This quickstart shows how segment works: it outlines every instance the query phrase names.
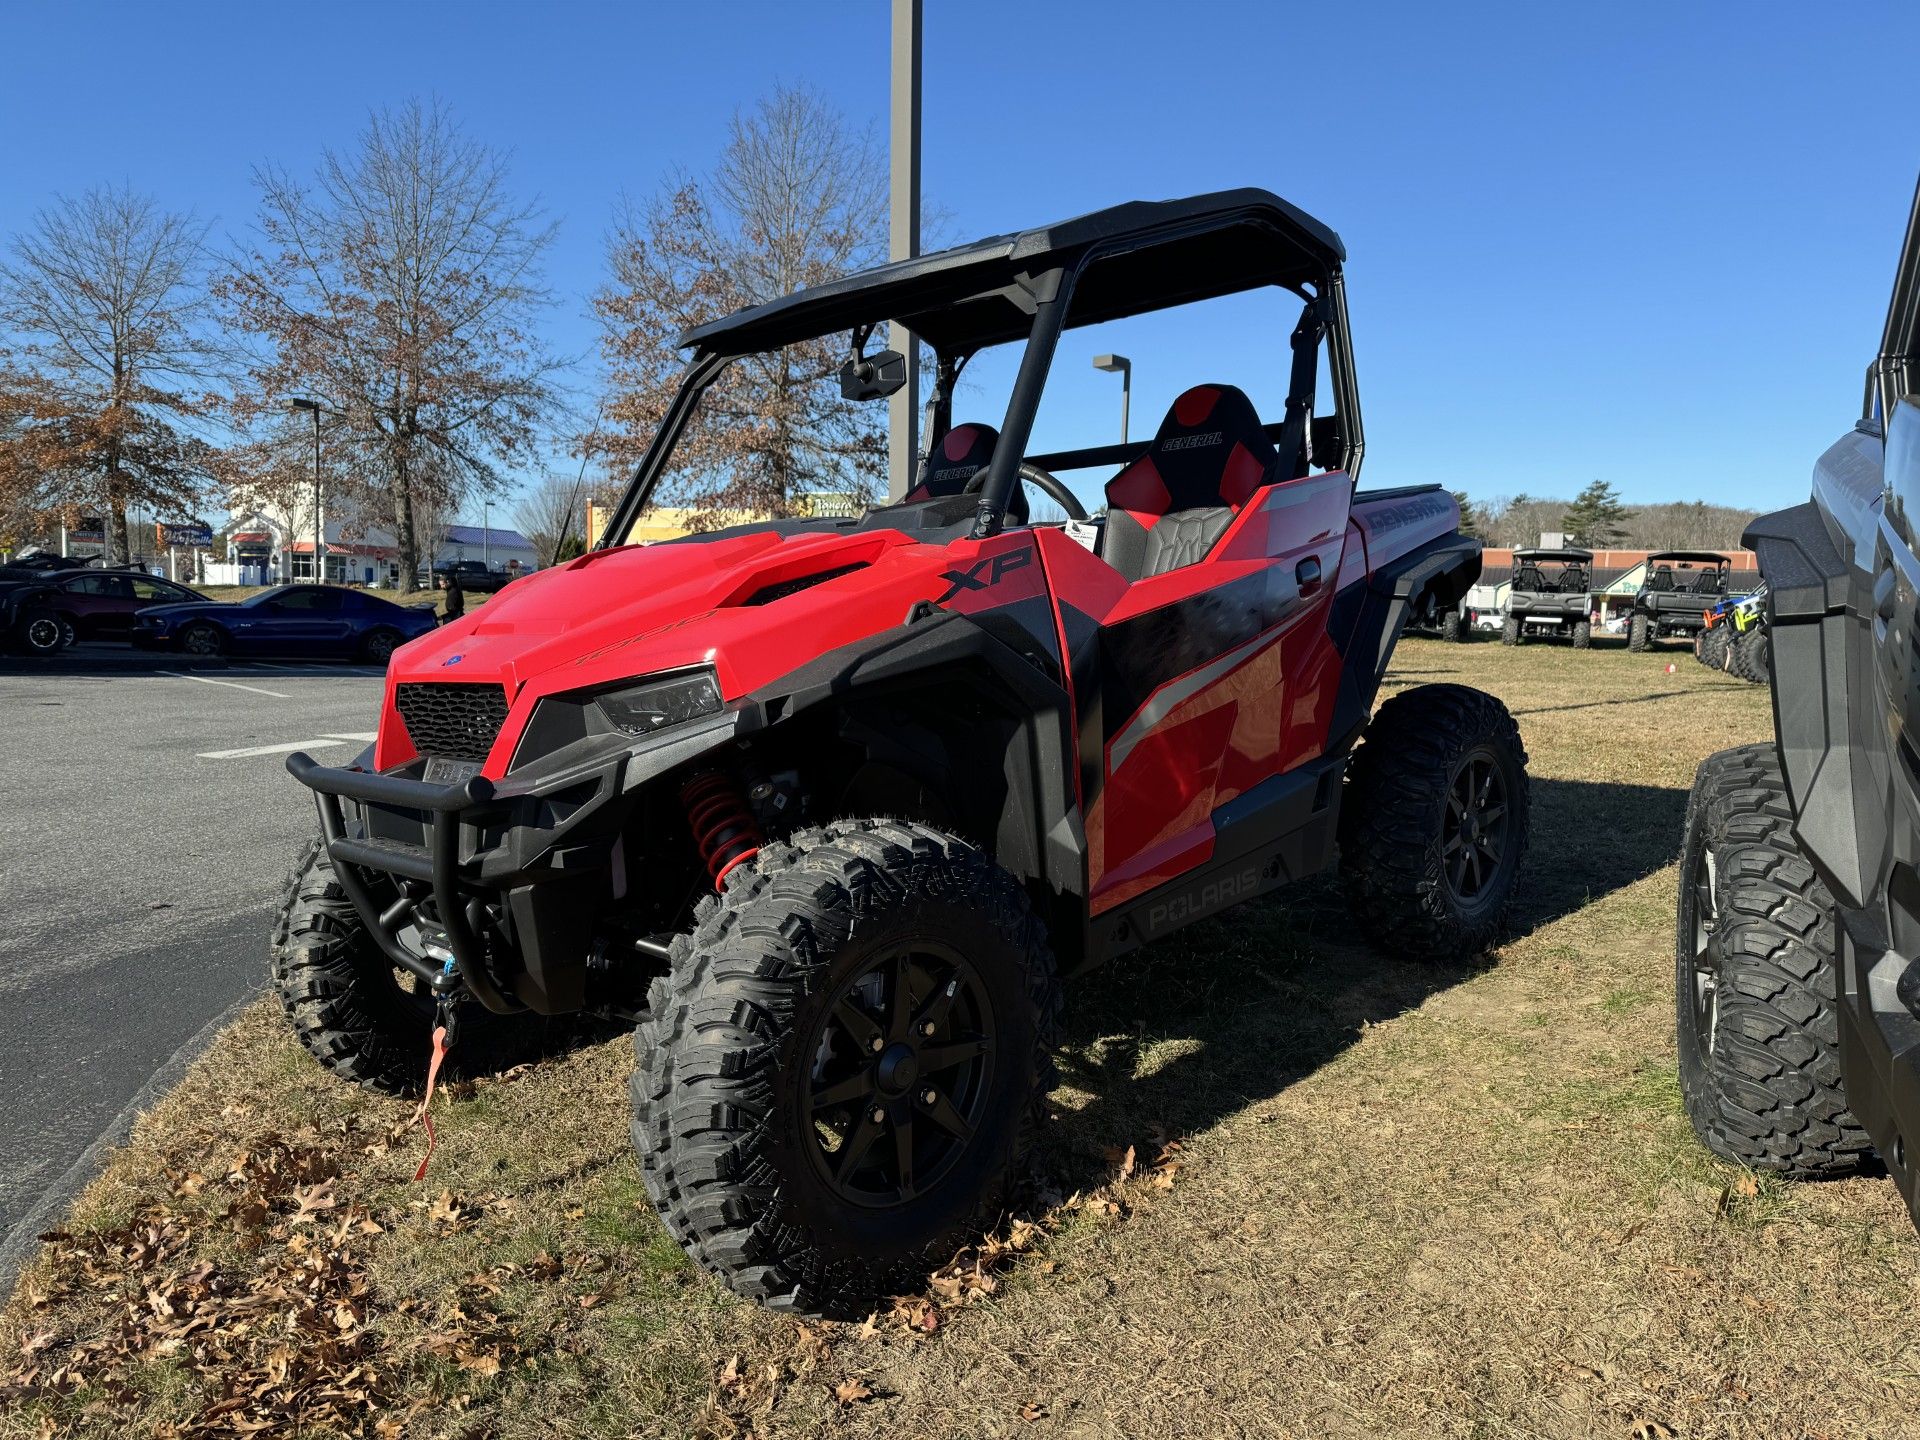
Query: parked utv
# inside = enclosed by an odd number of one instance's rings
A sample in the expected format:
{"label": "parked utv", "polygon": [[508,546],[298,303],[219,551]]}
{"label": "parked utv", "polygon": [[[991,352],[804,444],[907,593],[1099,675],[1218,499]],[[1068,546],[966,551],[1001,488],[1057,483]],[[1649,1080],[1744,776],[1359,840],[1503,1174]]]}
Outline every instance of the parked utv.
{"label": "parked utv", "polygon": [[[1454,684],[1404,689],[1371,712],[1406,617],[1456,602],[1480,571],[1480,551],[1439,486],[1356,493],[1363,439],[1337,235],[1277,196],[1240,190],[1105,211],[888,265],[690,329],[690,368],[596,551],[520,580],[484,608],[395,654],[375,746],[343,769],[293,755],[288,769],[318,796],[321,833],[295,875],[273,944],[275,975],[294,1029],[334,1072],[396,1093],[417,1087],[435,1023],[459,1019],[453,1062],[473,1071],[533,1054],[543,1017],[584,1010],[637,1023],[632,1128],[646,1187],[670,1233],[739,1294],[812,1312],[853,1313],[915,1284],[997,1217],[1051,1073],[1062,978],[1338,862],[1360,927],[1397,954],[1458,959],[1495,941],[1528,837],[1528,782],[1518,730],[1499,700]],[[904,358],[866,343],[896,319],[934,351],[927,455],[905,499],[847,518],[771,519],[643,547],[623,544],[729,367],[823,337],[845,344],[844,401],[877,404],[904,383]],[[1290,348],[1272,356],[1288,397],[1273,424],[1233,384],[1198,382],[1177,396],[1150,441],[1030,455],[1035,408],[1064,329],[1274,286],[1304,302]],[[962,367],[994,345],[1017,347],[1018,368],[998,426],[954,418]],[[1106,471],[1104,524],[1056,476]],[[1030,485],[1074,522],[1028,523]]]}
{"label": "parked utv", "polygon": [[1730,644],[1734,634],[1733,626],[1729,622],[1729,616],[1736,602],[1729,597],[1703,611],[1703,626],[1694,636],[1693,645],[1696,661],[1710,669],[1725,670]]}
{"label": "parked utv", "polygon": [[1629,621],[1629,651],[1644,652],[1657,641],[1681,635],[1689,640],[1706,625],[1705,612],[1726,596],[1730,562],[1727,556],[1711,552],[1673,551],[1652,554],[1647,560],[1645,577],[1636,595]]}
{"label": "parked utv", "polygon": [[1730,645],[1728,670],[1753,683],[1766,684],[1771,678],[1771,638],[1764,583],[1755,594],[1744,598],[1733,610],[1731,617],[1736,637]]}
{"label": "parked utv", "polygon": [[1683,845],[1676,937],[1676,996],[1682,1095],[1695,1129],[1710,1149],[1734,1162],[1796,1178],[1850,1173],[1878,1156],[1920,1219],[1920,1167],[1907,1144],[1920,1141],[1920,804],[1920,688],[1914,641],[1920,614],[1920,201],[1916,194],[1878,357],[1869,370],[1864,415],[1815,465],[1810,502],[1754,520],[1745,535],[1765,578],[1776,740],[1721,752],[1702,762],[1690,798]]}
{"label": "parked utv", "polygon": [[1575,649],[1590,648],[1592,633],[1592,552],[1584,549],[1521,549],[1514,551],[1514,572],[1501,635],[1503,645],[1520,645],[1529,635],[1562,634],[1569,636]]}
{"label": "parked utv", "polygon": [[1423,611],[1408,617],[1405,627],[1406,632],[1436,637],[1455,644],[1472,640],[1476,616],[1463,597],[1450,605],[1442,605],[1436,596],[1430,596]]}

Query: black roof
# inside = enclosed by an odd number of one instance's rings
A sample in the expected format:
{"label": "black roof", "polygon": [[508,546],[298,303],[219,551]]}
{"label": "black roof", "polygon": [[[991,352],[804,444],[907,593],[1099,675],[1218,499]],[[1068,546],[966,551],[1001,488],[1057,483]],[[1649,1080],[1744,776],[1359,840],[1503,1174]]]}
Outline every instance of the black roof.
{"label": "black roof", "polygon": [[1648,563],[1664,560],[1674,560],[1686,562],[1704,562],[1727,565],[1732,564],[1729,556],[1716,552],[1700,552],[1684,550],[1655,552],[1648,555]]}
{"label": "black roof", "polygon": [[992,237],[886,265],[801,291],[686,330],[679,343],[713,355],[757,352],[880,319],[899,320],[944,353],[964,352],[1025,336],[1031,313],[999,292],[1018,278],[1073,264],[1090,249],[1138,237],[1140,242],[1089,271],[1075,291],[1069,325],[1083,325],[1269,285],[1324,285],[1345,261],[1345,249],[1334,230],[1265,189],[1244,188],[1158,202],[1132,201],[1050,225]]}
{"label": "black roof", "polygon": [[1565,559],[1591,562],[1593,558],[1593,551],[1576,548],[1547,549],[1531,547],[1515,548],[1513,553],[1516,560],[1523,558],[1534,559]]}

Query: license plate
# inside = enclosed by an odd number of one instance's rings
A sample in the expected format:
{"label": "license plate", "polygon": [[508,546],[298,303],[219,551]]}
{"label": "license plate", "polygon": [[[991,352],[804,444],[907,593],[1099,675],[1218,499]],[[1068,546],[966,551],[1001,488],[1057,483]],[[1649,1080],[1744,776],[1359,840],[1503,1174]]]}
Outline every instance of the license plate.
{"label": "license plate", "polygon": [[481,767],[480,762],[431,757],[427,762],[424,774],[425,781],[438,784],[455,784],[463,782],[479,774]]}

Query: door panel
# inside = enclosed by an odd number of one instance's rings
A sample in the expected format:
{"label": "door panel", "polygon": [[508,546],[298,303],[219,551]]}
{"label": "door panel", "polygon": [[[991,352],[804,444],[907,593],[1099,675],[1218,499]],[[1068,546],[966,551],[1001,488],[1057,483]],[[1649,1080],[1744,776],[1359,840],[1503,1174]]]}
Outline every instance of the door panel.
{"label": "door panel", "polygon": [[1095,914],[1175,877],[1212,855],[1213,811],[1257,785],[1322,753],[1340,673],[1340,658],[1327,638],[1326,614],[1344,558],[1351,481],[1333,472],[1272,487],[1253,496],[1207,560],[1129,585],[1097,559],[1046,546],[1071,673],[1081,754],[1081,796],[1088,840],[1090,899]]}

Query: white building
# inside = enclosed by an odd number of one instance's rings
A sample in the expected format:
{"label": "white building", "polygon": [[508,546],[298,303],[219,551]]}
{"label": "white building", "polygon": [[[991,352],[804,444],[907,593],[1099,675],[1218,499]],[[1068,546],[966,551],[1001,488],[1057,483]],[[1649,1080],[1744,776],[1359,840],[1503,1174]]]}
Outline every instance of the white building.
{"label": "white building", "polygon": [[[313,509],[310,504],[303,509],[264,505],[235,509],[229,518],[226,564],[210,567],[209,583],[270,584],[315,578]],[[322,507],[323,578],[330,582],[396,589],[399,582],[399,549],[391,530],[357,526],[328,517]],[[423,567],[456,560],[482,560],[499,569],[524,572],[538,567],[533,543],[515,530],[449,524],[421,557]]]}

